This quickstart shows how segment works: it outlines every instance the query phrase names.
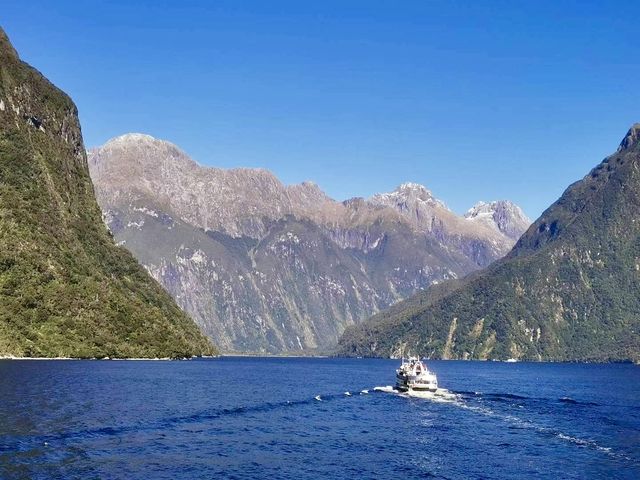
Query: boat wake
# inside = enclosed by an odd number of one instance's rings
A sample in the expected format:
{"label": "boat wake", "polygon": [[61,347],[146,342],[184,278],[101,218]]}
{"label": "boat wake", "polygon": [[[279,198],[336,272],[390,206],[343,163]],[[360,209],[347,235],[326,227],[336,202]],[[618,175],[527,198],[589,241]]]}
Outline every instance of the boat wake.
{"label": "boat wake", "polygon": [[535,423],[521,418],[515,415],[507,414],[496,412],[487,407],[469,405],[463,402],[459,406],[467,410],[486,416],[496,418],[511,424],[519,428],[530,429],[542,435],[556,438],[562,441],[567,442],[582,447],[588,447],[607,454],[613,457],[629,459],[628,457],[613,452],[611,448],[600,445],[594,440],[575,437],[555,429],[539,425]]}
{"label": "boat wake", "polygon": [[[151,431],[165,431],[191,424],[205,424],[222,420],[226,417],[261,413],[286,408],[302,407],[309,404],[331,403],[335,401],[354,401],[358,396],[351,393],[359,390],[352,390],[334,394],[320,394],[296,400],[288,400],[280,402],[268,402],[252,405],[213,409],[194,413],[190,415],[157,419],[144,425],[116,425],[93,429],[71,431],[50,435],[36,436],[24,442],[23,448],[56,445],[67,441],[106,436],[121,436],[130,432]],[[529,429],[541,435],[574,445],[578,447],[594,449],[612,457],[630,460],[627,456],[614,452],[611,448],[600,445],[596,441],[577,437],[553,428],[543,426],[514,415],[494,410],[485,405],[477,404],[483,395],[478,392],[453,392],[439,387],[435,392],[421,391],[402,392],[389,385],[360,390],[359,396],[362,398],[371,392],[389,394],[404,398],[417,398],[433,402],[446,403],[479,415],[495,418],[518,428]],[[527,398],[509,394],[486,394],[489,399],[500,397],[521,401]],[[565,398],[560,402],[568,402]],[[3,447],[0,442],[0,452]]]}
{"label": "boat wake", "polygon": [[[464,396],[479,397],[484,395],[479,392],[453,392],[440,388],[435,392],[402,392],[391,386],[378,386],[373,388],[374,392],[388,393],[407,398],[419,398],[437,402],[445,402],[466,410],[482,415],[495,418],[506,422],[519,428],[530,429],[541,435],[554,438],[580,447],[593,449],[613,457],[629,459],[628,457],[613,452],[611,448],[603,446],[593,440],[576,437],[552,428],[542,426],[514,415],[497,412],[485,406],[471,405],[464,400]],[[526,401],[527,397],[507,393],[505,394],[488,394],[484,396],[491,400],[500,399],[518,401]],[[569,403],[565,398],[558,401]]]}
{"label": "boat wake", "polygon": [[[455,391],[454,393],[467,397],[480,398],[489,401],[509,403],[528,402],[536,401],[537,402],[550,402],[552,399],[541,397],[531,397],[508,393],[487,393],[471,391]],[[601,404],[593,402],[578,400],[568,397],[561,397],[556,400],[560,403],[589,407],[596,406],[601,406]]]}
{"label": "boat wake", "polygon": [[375,386],[373,390],[378,392],[391,393],[400,393],[399,391],[395,389],[391,386]]}
{"label": "boat wake", "polygon": [[[579,438],[553,428],[543,426],[515,415],[496,411],[484,405],[472,404],[482,400],[519,403],[544,399],[533,398],[507,393],[491,393],[452,391],[439,387],[435,392],[411,390],[407,392],[403,392],[389,385],[360,390],[360,395],[365,395],[371,392],[391,394],[403,398],[416,398],[441,403],[446,403],[471,412],[505,422],[518,428],[529,429],[541,435],[559,440],[583,448],[590,448],[612,457],[630,460],[627,456],[612,451],[611,447],[605,447],[590,439]],[[598,405],[590,402],[579,402],[565,397],[557,400],[560,402],[581,405]],[[330,396],[318,395],[315,400],[323,400],[331,398],[337,399],[339,395]],[[350,392],[343,392],[343,398],[352,396]]]}
{"label": "boat wake", "polygon": [[418,398],[440,402],[456,402],[461,400],[460,396],[446,389],[438,388],[435,392],[427,391],[420,391],[410,390],[406,392],[402,392],[391,386],[376,386],[373,390],[377,392],[396,394],[400,396]]}

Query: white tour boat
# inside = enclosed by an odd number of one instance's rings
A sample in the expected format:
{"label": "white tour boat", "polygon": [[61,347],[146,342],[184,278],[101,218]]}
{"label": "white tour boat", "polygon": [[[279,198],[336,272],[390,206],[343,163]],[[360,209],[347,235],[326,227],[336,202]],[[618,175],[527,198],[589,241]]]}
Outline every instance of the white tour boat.
{"label": "white tour boat", "polygon": [[430,392],[435,393],[438,389],[437,378],[434,372],[429,371],[426,365],[418,357],[411,357],[406,361],[403,357],[401,367],[397,371],[396,380],[397,378],[396,386],[397,390],[404,392]]}

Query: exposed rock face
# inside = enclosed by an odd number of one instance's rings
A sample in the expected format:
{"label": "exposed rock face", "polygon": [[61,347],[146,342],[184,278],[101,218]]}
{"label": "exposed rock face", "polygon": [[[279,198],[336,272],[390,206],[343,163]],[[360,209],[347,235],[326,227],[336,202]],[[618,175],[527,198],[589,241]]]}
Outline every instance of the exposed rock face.
{"label": "exposed rock face", "polygon": [[[458,281],[446,282],[399,303],[360,326],[348,330],[340,340],[340,354],[385,356],[402,354],[411,351],[415,354],[449,358],[607,361],[640,360],[640,125],[634,125],[623,139],[616,153],[608,157],[581,180],[570,186],[521,237],[510,253],[487,268]],[[504,228],[514,221],[503,221],[500,209],[481,204],[466,214],[470,218],[482,218]]]}
{"label": "exposed rock face", "polygon": [[497,229],[506,236],[514,240],[518,239],[531,223],[529,219],[519,207],[510,201],[495,201],[490,203],[479,202],[467,212],[464,216],[469,221],[481,222],[484,224]]}
{"label": "exposed rock face", "polygon": [[494,224],[469,221],[452,213],[422,186],[406,183],[391,193],[339,202],[330,199],[312,182],[286,186],[266,170],[255,169],[219,169],[200,166],[171,143],[140,134],[127,134],[89,152],[90,169],[104,217],[115,237],[136,256],[213,339],[227,351],[277,352],[321,349],[333,345],[346,326],[351,325],[429,285],[450,278],[456,278],[484,266],[505,254],[515,241]]}
{"label": "exposed rock face", "polygon": [[101,220],[90,177],[76,108],[71,99],[30,66],[20,61],[4,32],[0,28],[0,356],[72,357],[177,357],[215,353],[214,349],[194,324],[125,249],[117,248]]}
{"label": "exposed rock face", "polygon": [[[292,213],[293,208],[287,189],[268,171],[257,169],[237,169],[227,170],[201,167],[174,145],[143,134],[129,134],[114,139],[101,148],[90,152],[92,173],[96,181],[100,201],[112,205],[138,201],[149,196],[154,205],[169,207],[186,222],[201,229],[221,232],[234,237],[248,236],[257,238],[265,234],[269,222]],[[296,199],[311,203],[317,201],[313,185],[298,187],[293,193]],[[119,159],[120,163],[116,166],[103,160]],[[101,188],[102,185],[111,185],[116,188]]]}

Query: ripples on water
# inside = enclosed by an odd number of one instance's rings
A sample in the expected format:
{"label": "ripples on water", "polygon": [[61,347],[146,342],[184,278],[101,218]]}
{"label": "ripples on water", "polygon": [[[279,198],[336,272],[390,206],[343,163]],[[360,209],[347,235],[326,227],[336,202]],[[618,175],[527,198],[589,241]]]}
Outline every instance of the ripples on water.
{"label": "ripples on water", "polygon": [[386,360],[226,358],[175,362],[0,361],[0,479],[100,478],[157,479],[192,478],[381,478],[389,475],[404,478],[640,478],[640,367],[632,365],[513,364],[469,362],[429,362],[441,385],[456,393],[455,399],[432,401],[377,391],[373,387],[392,384],[398,362]]}

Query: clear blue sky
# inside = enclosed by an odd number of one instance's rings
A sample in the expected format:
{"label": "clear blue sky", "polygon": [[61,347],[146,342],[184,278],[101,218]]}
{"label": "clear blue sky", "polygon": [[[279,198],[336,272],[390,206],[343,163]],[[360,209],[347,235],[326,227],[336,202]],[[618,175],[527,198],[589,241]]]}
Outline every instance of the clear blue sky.
{"label": "clear blue sky", "polygon": [[403,181],[422,182],[457,212],[463,212],[478,200],[512,199],[534,219],[572,183],[613,150],[629,126],[640,119],[639,4],[634,2],[492,1],[258,1],[12,1],[0,0],[0,20],[22,57],[70,94],[78,104],[87,146],[96,146],[124,132],[143,132],[175,142],[200,163],[223,167],[246,166],[269,168],[287,184],[311,178],[337,200],[390,190]]}

